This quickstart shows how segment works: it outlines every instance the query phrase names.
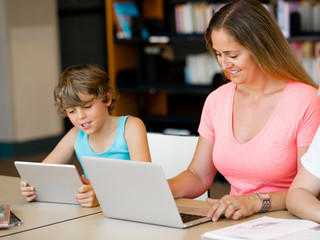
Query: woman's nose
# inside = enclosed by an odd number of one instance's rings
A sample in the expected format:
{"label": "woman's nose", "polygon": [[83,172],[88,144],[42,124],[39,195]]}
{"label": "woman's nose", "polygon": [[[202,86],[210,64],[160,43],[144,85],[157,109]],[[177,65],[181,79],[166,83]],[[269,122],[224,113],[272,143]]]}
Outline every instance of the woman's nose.
{"label": "woman's nose", "polygon": [[221,66],[223,70],[225,70],[231,67],[232,65],[232,64],[228,59],[227,57],[222,57],[221,60]]}

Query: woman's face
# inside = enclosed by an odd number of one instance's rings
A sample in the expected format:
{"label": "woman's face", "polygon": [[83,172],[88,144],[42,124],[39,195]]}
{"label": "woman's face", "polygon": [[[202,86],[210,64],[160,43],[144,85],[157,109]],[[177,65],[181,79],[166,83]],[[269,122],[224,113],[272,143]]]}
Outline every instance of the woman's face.
{"label": "woman's face", "polygon": [[240,44],[229,34],[225,30],[221,29],[219,30],[215,30],[211,33],[212,47],[217,57],[219,63],[227,78],[236,84],[249,83],[260,77],[265,74],[261,70],[248,50]]}

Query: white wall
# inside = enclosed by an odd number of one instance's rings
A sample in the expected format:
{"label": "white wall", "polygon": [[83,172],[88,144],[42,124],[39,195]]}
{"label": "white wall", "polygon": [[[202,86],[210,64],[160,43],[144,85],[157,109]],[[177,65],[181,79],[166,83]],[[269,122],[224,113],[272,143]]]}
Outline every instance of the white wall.
{"label": "white wall", "polygon": [[59,56],[58,35],[57,8],[55,0],[0,0],[0,82],[1,86],[0,91],[0,142],[20,142],[39,139],[59,135],[63,132],[63,126],[62,121],[54,110],[53,93],[54,88],[58,81],[60,71]]}
{"label": "white wall", "polygon": [[11,106],[11,101],[10,97],[11,89],[9,78],[9,70],[7,45],[6,22],[5,0],[0,0],[0,124],[0,139],[6,141],[13,139],[12,117]]}

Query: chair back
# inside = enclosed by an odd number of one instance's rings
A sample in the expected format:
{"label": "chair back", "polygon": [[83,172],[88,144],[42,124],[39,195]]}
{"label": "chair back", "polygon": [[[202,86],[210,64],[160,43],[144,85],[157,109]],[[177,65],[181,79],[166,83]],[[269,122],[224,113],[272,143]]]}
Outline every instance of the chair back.
{"label": "chair back", "polygon": [[[165,175],[167,179],[171,178],[177,175],[183,171],[187,169],[193,157],[196,147],[198,140],[198,136],[191,136],[169,135],[165,134],[148,132],[147,135],[148,141],[151,157],[152,162],[161,165],[164,171]],[[208,192],[195,199],[201,200],[205,200],[208,196]]]}

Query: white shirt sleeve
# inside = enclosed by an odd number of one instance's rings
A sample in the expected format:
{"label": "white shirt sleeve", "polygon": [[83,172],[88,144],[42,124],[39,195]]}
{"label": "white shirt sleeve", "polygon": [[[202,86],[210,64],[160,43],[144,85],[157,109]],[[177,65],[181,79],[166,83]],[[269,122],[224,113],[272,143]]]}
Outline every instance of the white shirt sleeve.
{"label": "white shirt sleeve", "polygon": [[308,150],[301,158],[302,165],[303,165],[305,169],[306,169],[312,174],[318,178],[320,178],[320,127],[319,127],[315,136]]}

